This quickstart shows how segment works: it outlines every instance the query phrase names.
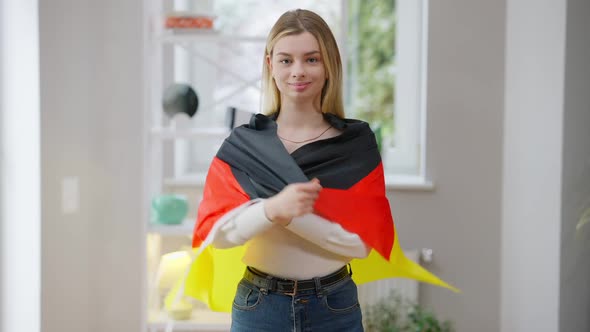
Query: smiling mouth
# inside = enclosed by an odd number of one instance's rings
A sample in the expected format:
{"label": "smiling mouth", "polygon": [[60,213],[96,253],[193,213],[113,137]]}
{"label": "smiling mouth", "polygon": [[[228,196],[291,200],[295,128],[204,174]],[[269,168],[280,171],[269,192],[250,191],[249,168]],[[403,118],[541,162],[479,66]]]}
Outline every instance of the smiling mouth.
{"label": "smiling mouth", "polygon": [[302,91],[306,89],[311,83],[312,82],[297,82],[295,83],[289,83],[289,85],[293,87],[295,91]]}

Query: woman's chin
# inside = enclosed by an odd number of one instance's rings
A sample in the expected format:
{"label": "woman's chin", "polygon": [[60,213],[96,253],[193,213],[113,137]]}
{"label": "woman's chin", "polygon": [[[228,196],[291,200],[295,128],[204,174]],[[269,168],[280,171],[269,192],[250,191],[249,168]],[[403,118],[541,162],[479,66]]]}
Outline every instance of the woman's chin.
{"label": "woman's chin", "polygon": [[320,94],[318,93],[314,94],[313,92],[309,91],[304,91],[300,92],[294,91],[290,91],[289,93],[284,95],[285,99],[290,100],[291,100],[298,103],[307,102],[311,102],[319,98]]}

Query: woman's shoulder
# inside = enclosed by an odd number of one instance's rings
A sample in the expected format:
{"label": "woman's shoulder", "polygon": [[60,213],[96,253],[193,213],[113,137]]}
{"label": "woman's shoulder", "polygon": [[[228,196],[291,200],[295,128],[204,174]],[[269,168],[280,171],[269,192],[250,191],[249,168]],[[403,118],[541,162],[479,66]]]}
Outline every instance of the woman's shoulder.
{"label": "woman's shoulder", "polygon": [[362,120],[353,118],[342,118],[330,113],[326,113],[325,116],[326,120],[335,128],[343,132],[351,132],[363,134],[368,133],[372,133],[370,125],[366,122]]}
{"label": "woman's shoulder", "polygon": [[274,123],[273,119],[270,117],[261,113],[253,113],[250,117],[247,122],[243,122],[236,126],[231,128],[231,132],[240,131],[250,129],[258,130],[263,129]]}
{"label": "woman's shoulder", "polygon": [[261,113],[255,113],[251,116],[249,121],[233,128],[230,133],[228,137],[230,141],[238,138],[245,139],[249,139],[254,137],[258,137],[272,134],[272,132],[276,130],[276,123],[272,118]]}

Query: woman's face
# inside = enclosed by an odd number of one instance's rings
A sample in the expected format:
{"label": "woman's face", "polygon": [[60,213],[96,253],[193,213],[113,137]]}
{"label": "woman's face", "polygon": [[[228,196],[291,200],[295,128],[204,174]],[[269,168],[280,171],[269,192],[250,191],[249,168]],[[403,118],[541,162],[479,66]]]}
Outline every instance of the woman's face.
{"label": "woman's face", "polygon": [[274,47],[272,56],[267,58],[268,63],[275,83],[281,94],[281,100],[292,99],[295,101],[303,101],[310,100],[319,104],[323,87],[327,78],[323,61],[321,57],[319,44],[315,37],[309,32],[305,32],[297,35],[291,35],[280,38],[276,43]]}

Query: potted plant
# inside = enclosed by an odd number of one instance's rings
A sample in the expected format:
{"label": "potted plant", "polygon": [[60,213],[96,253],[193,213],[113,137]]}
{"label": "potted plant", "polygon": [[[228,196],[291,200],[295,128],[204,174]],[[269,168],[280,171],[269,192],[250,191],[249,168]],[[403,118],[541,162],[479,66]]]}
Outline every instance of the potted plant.
{"label": "potted plant", "polygon": [[364,325],[367,332],[453,332],[455,331],[450,321],[446,320],[442,321],[431,311],[425,308],[420,305],[407,300],[395,292],[393,292],[387,297],[378,303],[367,308],[364,314]]}
{"label": "potted plant", "polygon": [[584,226],[590,223],[590,205],[583,210],[583,211],[577,225],[576,226],[576,231],[579,233],[581,233]]}

